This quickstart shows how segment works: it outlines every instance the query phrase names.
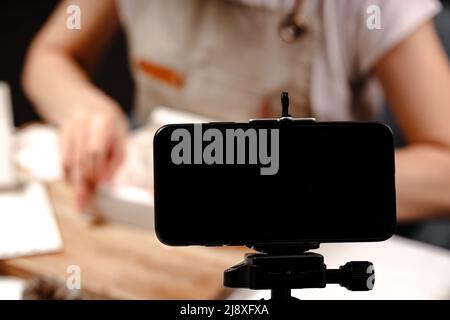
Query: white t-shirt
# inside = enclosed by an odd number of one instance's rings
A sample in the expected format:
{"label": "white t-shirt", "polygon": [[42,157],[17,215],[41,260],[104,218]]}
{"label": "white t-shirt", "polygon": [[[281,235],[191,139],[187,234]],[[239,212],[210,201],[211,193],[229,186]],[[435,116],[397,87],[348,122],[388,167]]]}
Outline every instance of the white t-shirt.
{"label": "white t-shirt", "polygon": [[[141,123],[145,122],[152,108],[160,104],[186,110],[222,120],[242,121],[261,116],[278,116],[278,98],[281,91],[288,90],[293,99],[293,116],[313,116],[320,120],[345,120],[366,119],[374,117],[383,103],[383,96],[371,72],[374,66],[383,55],[415,31],[420,25],[434,17],[441,10],[438,0],[306,0],[302,13],[310,30],[305,37],[294,43],[286,43],[280,39],[278,32],[279,23],[288,13],[293,1],[265,0],[271,4],[258,5],[265,1],[247,0],[133,0],[118,0],[119,12],[128,37],[131,64],[136,86],[135,102],[138,119]],[[372,15],[366,11],[373,5],[380,7],[381,29],[370,30],[367,26],[367,21]]]}

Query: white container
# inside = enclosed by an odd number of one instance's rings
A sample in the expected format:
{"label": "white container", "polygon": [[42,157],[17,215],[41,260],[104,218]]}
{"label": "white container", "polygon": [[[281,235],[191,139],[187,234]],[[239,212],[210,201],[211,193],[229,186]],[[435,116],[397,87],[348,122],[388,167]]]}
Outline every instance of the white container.
{"label": "white container", "polygon": [[98,188],[94,198],[95,214],[108,221],[125,224],[150,230],[154,230],[154,214],[153,197],[151,194],[150,190],[147,190],[130,186],[111,186],[103,185]]}

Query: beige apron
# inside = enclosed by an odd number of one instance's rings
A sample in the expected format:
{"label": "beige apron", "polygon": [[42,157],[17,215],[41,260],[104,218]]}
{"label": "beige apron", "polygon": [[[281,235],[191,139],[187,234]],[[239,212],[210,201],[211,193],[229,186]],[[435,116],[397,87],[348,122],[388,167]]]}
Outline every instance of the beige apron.
{"label": "beige apron", "polygon": [[291,98],[291,114],[296,117],[313,116],[310,105],[310,81],[313,55],[321,33],[316,9],[306,4],[302,11],[308,19],[307,23],[309,31],[304,37],[292,43],[287,43],[280,39],[278,31],[279,23],[287,14],[286,8],[260,8],[248,6],[235,1],[219,0],[123,0],[118,2],[120,15],[128,37],[130,57],[136,88],[135,99],[135,109],[137,118],[140,123],[145,122],[153,107],[160,105],[182,109],[220,120],[244,121],[256,117],[271,117],[280,115],[280,104],[279,99],[281,91],[289,91]]}

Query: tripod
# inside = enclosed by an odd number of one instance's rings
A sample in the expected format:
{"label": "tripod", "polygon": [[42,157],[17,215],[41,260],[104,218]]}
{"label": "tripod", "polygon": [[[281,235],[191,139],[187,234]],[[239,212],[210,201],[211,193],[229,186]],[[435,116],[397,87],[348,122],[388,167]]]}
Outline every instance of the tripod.
{"label": "tripod", "polygon": [[245,254],[245,261],[224,271],[224,286],[232,288],[247,288],[256,290],[267,289],[271,290],[271,301],[288,301],[294,299],[291,295],[291,289],[318,288],[323,288],[328,284],[338,284],[352,291],[367,291],[373,289],[374,279],[374,270],[372,262],[360,261],[349,262],[337,269],[327,269],[322,255],[308,251],[319,247],[318,243],[295,244],[270,246],[253,246],[252,248],[260,253]]}

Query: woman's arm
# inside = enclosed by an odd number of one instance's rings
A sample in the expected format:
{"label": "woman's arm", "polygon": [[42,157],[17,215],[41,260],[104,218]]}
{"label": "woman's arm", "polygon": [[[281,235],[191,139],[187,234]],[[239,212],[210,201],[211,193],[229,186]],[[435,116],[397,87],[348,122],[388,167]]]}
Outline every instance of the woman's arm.
{"label": "woman's arm", "polygon": [[[90,195],[100,181],[109,177],[121,161],[126,133],[126,120],[117,103],[97,88],[90,82],[89,73],[95,66],[97,60],[117,29],[118,21],[114,0],[80,0],[76,1],[62,1],[33,42],[29,50],[23,75],[23,84],[26,92],[42,116],[49,121],[59,126],[61,135],[61,156],[66,177],[74,187],[79,210],[86,206]],[[66,9],[69,4],[77,4],[81,10],[81,30],[69,30],[66,26],[67,13]]]}
{"label": "woman's arm", "polygon": [[385,55],[375,67],[375,71],[383,86],[393,114],[408,142],[408,146],[396,152],[396,178],[398,219],[407,220],[441,216],[450,214],[450,68],[448,60],[440,44],[432,22],[427,22],[414,33]]}
{"label": "woman's arm", "polygon": [[[89,72],[93,70],[97,60],[117,29],[118,21],[113,0],[92,1],[88,0],[81,0],[77,1],[62,1],[58,6],[53,14],[33,41],[28,53],[23,75],[23,82],[25,90],[34,103],[41,115],[53,123],[62,124],[66,118],[81,108],[92,108],[91,103],[96,107],[106,105],[110,108],[116,104],[99,90],[92,85],[89,80]],[[81,30],[69,30],[66,26],[66,20],[68,16],[66,9],[69,4],[77,4],[81,9]],[[88,105],[79,102],[89,101]]]}

